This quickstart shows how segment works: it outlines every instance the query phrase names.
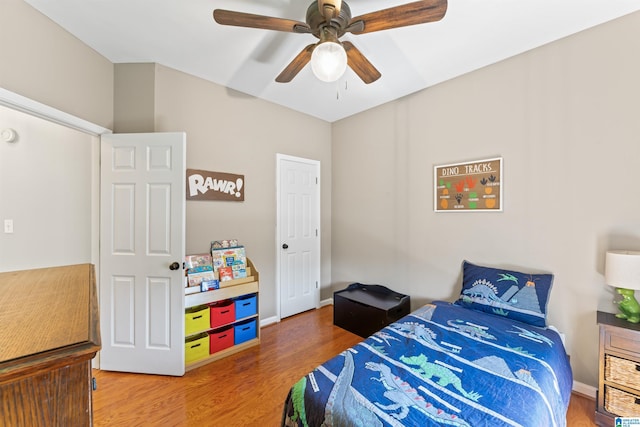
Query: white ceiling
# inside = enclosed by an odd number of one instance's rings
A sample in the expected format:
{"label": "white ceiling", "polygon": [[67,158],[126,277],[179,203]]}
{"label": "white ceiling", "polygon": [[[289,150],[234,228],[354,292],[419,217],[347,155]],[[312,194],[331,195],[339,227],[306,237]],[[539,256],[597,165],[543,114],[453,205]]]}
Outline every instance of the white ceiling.
{"label": "white ceiling", "polygon": [[[359,35],[345,34],[341,40],[350,40],[383,75],[378,81],[367,86],[349,69],[337,83],[325,83],[317,80],[307,65],[289,84],[276,83],[274,79],[303,47],[318,40],[311,35],[217,25],[212,18],[213,9],[218,8],[304,21],[309,0],[24,0],[114,63],[158,63],[202,78],[235,90],[332,122],[382,104],[547,43],[640,9],[639,0],[451,0],[443,21]],[[347,0],[354,16],[406,3],[413,0]]]}

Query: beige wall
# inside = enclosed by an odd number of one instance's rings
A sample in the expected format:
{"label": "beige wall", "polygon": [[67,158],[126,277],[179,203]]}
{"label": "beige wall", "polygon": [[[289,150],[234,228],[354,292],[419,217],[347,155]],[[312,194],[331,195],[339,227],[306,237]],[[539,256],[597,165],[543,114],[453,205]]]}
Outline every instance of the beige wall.
{"label": "beige wall", "polygon": [[1,0],[0,9],[0,87],[106,128],[112,129],[113,119],[113,64],[21,0]]}
{"label": "beige wall", "polygon": [[[604,252],[612,248],[640,249],[640,202],[635,188],[640,179],[640,54],[640,12],[623,18],[497,64],[339,122],[333,125],[333,219],[332,276],[334,289],[353,281],[381,283],[412,296],[413,307],[433,299],[454,299],[461,287],[461,264],[463,260],[495,266],[554,272],[555,278],[550,305],[550,321],[567,334],[567,345],[576,380],[596,387],[598,339],[595,310],[614,310],[612,289],[603,285]],[[503,156],[504,160],[504,213],[433,213],[433,165]]]}
{"label": "beige wall", "polygon": [[331,203],[331,125],[325,122],[224,88],[155,64],[122,64],[117,67],[20,0],[3,0],[0,16],[0,87],[99,125],[121,132],[160,131],[187,131],[187,167],[244,174],[246,179],[245,203],[187,202],[187,252],[207,251],[211,239],[235,237],[247,246],[250,256],[261,273],[261,316],[276,316],[275,260],[276,256],[275,226],[276,152],[321,161],[322,245],[322,299],[330,297]]}
{"label": "beige wall", "polygon": [[[17,130],[18,138],[14,143],[0,143],[0,219],[14,219],[14,234],[0,234],[0,270],[3,271],[98,261],[99,138],[10,109],[0,107],[0,128],[9,127]],[[20,0],[0,0],[0,88],[109,129],[113,122],[113,64]]]}
{"label": "beige wall", "polygon": [[114,133],[151,132],[155,131],[155,74],[157,65],[152,63],[141,63],[137,64],[114,64]]}
{"label": "beige wall", "polygon": [[99,138],[37,117],[5,107],[0,105],[0,129],[12,128],[17,136],[14,142],[0,141],[0,225],[8,219],[13,221],[14,233],[8,234],[0,231],[0,271],[9,271],[83,263],[97,262],[98,258],[93,242],[97,242],[97,193],[99,189],[97,172],[99,147]]}
{"label": "beige wall", "polygon": [[[277,316],[276,261],[276,153],[317,160],[321,161],[321,193],[322,215],[321,231],[322,269],[321,299],[331,298],[330,280],[331,220],[331,127],[328,123],[246,95],[160,65],[120,64],[117,68],[116,99],[122,91],[132,96],[132,89],[139,86],[130,84],[131,80],[139,80],[142,73],[147,74],[146,81],[154,81],[153,97],[142,87],[142,98],[152,99],[153,129],[148,129],[150,113],[132,112],[141,119],[127,122],[126,131],[152,130],[158,132],[183,131],[187,132],[187,168],[231,173],[245,175],[245,202],[186,201],[186,253],[208,252],[211,240],[236,238],[246,246],[247,253],[259,271],[261,280],[260,309],[262,318]],[[142,110],[151,111],[148,102],[144,100]],[[117,120],[115,129],[121,129],[121,123]]]}
{"label": "beige wall", "polygon": [[[160,66],[150,66],[154,86],[142,108],[153,108],[151,126],[148,116],[139,117],[141,130],[188,132],[187,167],[244,174],[247,182],[245,203],[187,202],[187,252],[205,251],[211,238],[236,237],[246,244],[262,278],[261,316],[274,316],[277,305],[275,289],[275,157],[278,152],[322,161],[322,299],[351,281],[382,283],[412,295],[414,307],[433,298],[452,299],[459,290],[462,259],[498,266],[552,271],[556,276],[550,307],[550,320],[567,333],[568,349],[577,380],[595,386],[597,367],[596,309],[613,310],[613,292],[603,285],[603,259],[606,248],[640,249],[639,202],[635,195],[640,172],[640,126],[638,100],[640,96],[640,12],[330,125],[321,121]],[[107,128],[114,127],[114,65],[19,0],[3,0],[0,16],[0,86]],[[434,214],[433,209],[433,165],[496,156],[504,156],[505,212],[499,213]],[[136,124],[128,122],[126,131],[134,131]]]}

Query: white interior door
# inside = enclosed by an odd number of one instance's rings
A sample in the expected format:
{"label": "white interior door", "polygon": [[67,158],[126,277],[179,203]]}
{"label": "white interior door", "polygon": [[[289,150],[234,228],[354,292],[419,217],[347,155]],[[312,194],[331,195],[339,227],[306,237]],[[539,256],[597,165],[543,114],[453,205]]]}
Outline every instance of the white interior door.
{"label": "white interior door", "polygon": [[320,162],[288,156],[278,155],[278,234],[277,238],[278,250],[278,271],[280,299],[280,317],[284,318],[319,306],[320,262]]}
{"label": "white interior door", "polygon": [[182,264],[185,252],[185,168],[186,137],[184,133],[158,133],[154,134],[125,134],[103,135],[101,141],[101,241],[100,306],[102,349],[100,356],[100,369],[155,374],[184,375],[184,296]]}

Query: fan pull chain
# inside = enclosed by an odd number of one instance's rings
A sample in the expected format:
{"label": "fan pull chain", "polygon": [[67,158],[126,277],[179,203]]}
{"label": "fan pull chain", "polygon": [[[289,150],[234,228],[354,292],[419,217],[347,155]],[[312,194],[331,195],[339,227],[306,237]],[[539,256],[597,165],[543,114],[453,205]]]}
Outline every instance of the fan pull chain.
{"label": "fan pull chain", "polygon": [[[338,83],[336,86],[336,100],[339,100],[340,98],[340,89]],[[345,78],[345,83],[344,87],[345,93],[348,89],[348,82]]]}

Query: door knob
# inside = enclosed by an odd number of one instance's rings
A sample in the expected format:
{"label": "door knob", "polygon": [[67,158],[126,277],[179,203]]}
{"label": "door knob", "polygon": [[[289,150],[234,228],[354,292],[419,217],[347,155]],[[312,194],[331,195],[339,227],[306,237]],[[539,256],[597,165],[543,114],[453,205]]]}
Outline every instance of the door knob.
{"label": "door knob", "polygon": [[282,246],[283,249],[288,249],[288,244],[284,243]]}
{"label": "door knob", "polygon": [[177,262],[172,262],[174,263],[170,264],[169,269],[172,270],[178,270],[180,268],[180,264]]}

